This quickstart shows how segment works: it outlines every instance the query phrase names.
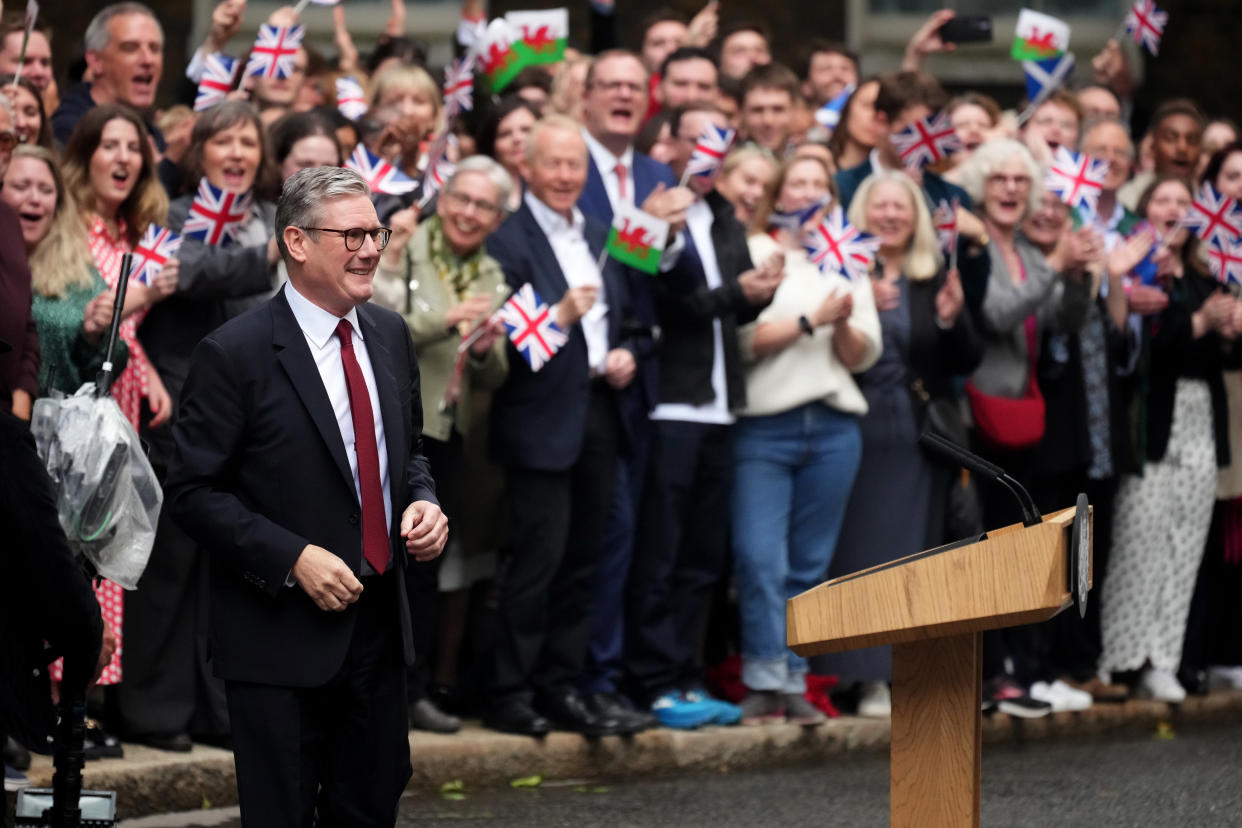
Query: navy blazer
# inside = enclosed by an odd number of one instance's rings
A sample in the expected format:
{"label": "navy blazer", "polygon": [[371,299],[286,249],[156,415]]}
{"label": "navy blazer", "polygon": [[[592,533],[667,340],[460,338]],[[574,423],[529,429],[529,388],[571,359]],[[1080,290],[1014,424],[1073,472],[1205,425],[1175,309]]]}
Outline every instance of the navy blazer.
{"label": "navy blazer", "polygon": [[[566,471],[577,462],[582,446],[591,391],[586,340],[580,325],[576,324],[568,331],[568,342],[536,373],[510,343],[508,378],[494,396],[490,427],[490,453],[499,464],[512,468],[549,471]],[[547,238],[525,202],[486,241],[487,252],[499,262],[509,285],[516,289],[529,282],[549,307],[558,302],[570,288]],[[625,333],[632,313],[623,266],[609,256],[602,272],[608,310],[609,347],[636,348]],[[598,256],[606,241],[608,227],[588,217],[584,233],[592,254]]]}
{"label": "navy blazer", "polygon": [[[635,205],[640,207],[659,183],[663,183],[669,188],[677,186],[677,180],[672,171],[668,166],[641,153],[633,152],[632,168]],[[594,158],[588,154],[589,163],[587,181],[578,200],[578,206],[586,217],[595,219],[605,224],[612,224],[613,210],[601,174],[595,163]]]}
{"label": "navy blazer", "polygon": [[[336,554],[357,574],[363,557],[359,501],[335,414],[304,335],[282,291],[265,304],[231,320],[203,339],[193,352],[174,431],[175,449],[166,487],[166,505],[183,530],[209,551],[211,562],[211,634],[214,671],[222,679],[298,687],[322,686],[338,672],[348,653],[357,612],[356,604],[341,612],[322,612],[299,586],[284,586],[287,575],[304,547],[313,543]],[[410,333],[402,316],[374,304],[358,306],[358,319],[375,376],[388,457],[391,510],[390,547],[398,580],[404,586],[407,554],[398,532],[404,508],[417,499],[436,502],[433,480],[419,446],[422,422],[419,374]],[[407,593],[400,587],[393,622],[400,625],[407,664],[414,659]]]}

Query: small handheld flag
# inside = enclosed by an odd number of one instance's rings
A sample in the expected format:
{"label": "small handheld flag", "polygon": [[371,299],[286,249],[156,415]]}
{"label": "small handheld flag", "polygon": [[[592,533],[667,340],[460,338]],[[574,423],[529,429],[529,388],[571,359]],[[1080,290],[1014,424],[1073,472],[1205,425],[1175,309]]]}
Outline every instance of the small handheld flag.
{"label": "small handheld flag", "polygon": [[847,220],[842,209],[836,205],[817,226],[809,231],[804,238],[804,247],[811,262],[817,266],[822,273],[838,272],[849,281],[866,276],[873,264],[879,247],[879,240],[870,234],[861,231]]}
{"label": "small handheld flag", "polygon": [[948,157],[953,152],[960,148],[960,142],[946,112],[940,112],[931,115],[924,119],[913,123],[893,135],[891,139],[905,166],[911,168],[922,168]]}
{"label": "small handheld flag", "polygon": [[959,200],[955,198],[950,202],[944,199],[940,200],[934,211],[933,220],[941,250],[946,253],[950,253],[956,250],[958,236],[957,213],[959,206]]}
{"label": "small handheld flag", "polygon": [[233,241],[242,223],[247,220],[252,200],[251,192],[239,194],[217,189],[204,177],[201,181],[187,218],[182,228],[183,237],[200,241],[208,245],[222,245]]}
{"label": "small handheld flag", "polygon": [[452,62],[445,68],[444,95],[444,108],[446,118],[450,119],[460,112],[471,110],[473,106],[473,75],[474,57],[468,56]]}
{"label": "small handheld flag", "polygon": [[1076,153],[1064,147],[1058,147],[1048,171],[1045,187],[1071,207],[1094,214],[1110,164],[1105,160],[1092,158],[1083,153]]}
{"label": "small handheld flag", "polygon": [[1045,60],[1059,56],[1068,49],[1070,34],[1070,26],[1063,21],[1040,12],[1025,8],[1020,11],[1017,21],[1014,40],[1011,50],[1011,56],[1018,61]]}
{"label": "small handheld flag", "polygon": [[695,176],[710,179],[718,174],[735,137],[735,131],[728,127],[718,127],[714,124],[708,123],[698,138],[695,147],[683,173],[682,184],[691,176]]}
{"label": "small handheld flag", "polygon": [[789,211],[773,211],[769,218],[769,226],[774,229],[782,229],[797,234],[801,232],[803,225],[807,223],[815,213],[831,202],[831,196],[825,195],[811,204],[797,210]]}
{"label": "small handheld flag", "polygon": [[504,18],[497,18],[490,23],[477,45],[479,66],[492,93],[499,94],[527,64],[514,46],[520,35]]}
{"label": "small handheld flag", "polygon": [[1159,9],[1152,0],[1137,0],[1126,15],[1123,25],[1125,33],[1131,35],[1137,44],[1148,50],[1153,56],[1157,56],[1165,25],[1168,21],[1168,13]]}
{"label": "small handheld flag", "polygon": [[854,84],[850,84],[840,94],[817,109],[814,115],[817,122],[829,130],[835,130],[845,105],[856,88]]}
{"label": "small handheld flag", "polygon": [[348,119],[355,120],[363,116],[368,109],[363,88],[356,78],[349,76],[335,79],[336,102],[338,110]]}
{"label": "small handheld flag", "polygon": [[498,315],[505,327],[511,342],[528,364],[532,372],[538,372],[568,341],[567,335],[554,321],[550,307],[536,291],[531,284],[527,283],[520,287],[499,310]]}
{"label": "small handheld flag", "polygon": [[669,223],[636,208],[623,206],[615,212],[605,248],[605,252],[622,263],[652,275],[658,272],[662,253],[668,239]]}
{"label": "small handheld flag", "polygon": [[455,173],[456,165],[449,157],[448,148],[450,144],[456,147],[456,136],[450,133],[442,133],[431,145],[428,150],[428,160],[421,181],[421,189],[418,205],[420,209],[426,206],[436,194],[440,192],[447,181]]}
{"label": "small handheld flag", "polygon": [[142,238],[132,252],[131,278],[137,278],[143,285],[151,285],[167,260],[175,256],[181,244],[182,236],[152,223],[148,227]]}
{"label": "small handheld flag", "polygon": [[1224,249],[1242,239],[1242,207],[1233,199],[1224,195],[1215,189],[1211,183],[1205,182],[1182,220],[1182,225],[1193,230],[1200,239]]}
{"label": "small handheld flag", "polygon": [[1208,246],[1207,252],[1211,269],[1219,281],[1227,284],[1231,283],[1242,285],[1242,243],[1235,242],[1222,245],[1214,242]]}
{"label": "small handheld flag", "polygon": [[232,90],[237,60],[222,53],[213,53],[205,58],[203,72],[198,85],[194,108],[196,112],[202,111],[225,99],[228,93]]}
{"label": "small handheld flag", "polygon": [[1075,56],[1069,52],[1046,60],[1024,61],[1022,65],[1025,74],[1027,98],[1032,106],[1041,102],[1057,89],[1066,86],[1075,68]]}
{"label": "small handheld flag", "polygon": [[245,71],[246,76],[259,76],[265,78],[286,78],[293,74],[297,51],[300,47],[305,30],[303,26],[279,27],[264,23],[260,27],[258,36],[252,48],[250,58]]}
{"label": "small handheld flag", "polygon": [[382,193],[396,195],[408,193],[417,187],[417,182],[405,174],[392,163],[370,152],[363,143],[359,142],[350,158],[346,161],[345,166],[359,173],[367,181],[372,193]]}
{"label": "small handheld flag", "polygon": [[569,20],[567,7],[547,10],[510,12],[505,15],[505,21],[519,34],[513,46],[519,52],[524,66],[554,64],[563,60],[568,38]]}

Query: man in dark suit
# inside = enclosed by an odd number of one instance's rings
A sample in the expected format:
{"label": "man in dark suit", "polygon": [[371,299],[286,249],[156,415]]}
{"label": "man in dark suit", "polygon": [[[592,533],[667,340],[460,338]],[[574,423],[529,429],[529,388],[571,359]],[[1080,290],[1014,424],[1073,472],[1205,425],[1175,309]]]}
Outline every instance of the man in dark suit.
{"label": "man in dark suit", "polygon": [[[727,526],[718,517],[728,512],[732,481],[732,412],[745,404],[745,388],[737,336],[737,326],[752,322],[769,302],[783,275],[783,257],[777,255],[753,268],[743,228],[728,201],[714,191],[711,177],[691,176],[688,185],[700,195],[687,211],[686,247],[673,278],[658,278],[652,283],[663,339],[660,355],[660,401],[653,411],[654,439],[639,516],[625,612],[625,672],[634,696],[668,727],[692,728],[706,723],[731,724],[741,719],[741,708],[708,697],[696,667],[709,596],[727,568]],[[674,141],[673,173],[683,173],[706,126],[727,127],[726,116],[708,104],[670,110],[670,127]]]}
{"label": "man in dark suit", "polygon": [[635,343],[622,339],[630,306],[622,267],[610,257],[597,269],[608,227],[588,218],[575,206],[587,176],[588,155],[576,121],[552,115],[535,125],[521,170],[528,187],[522,206],[487,240],[488,252],[499,261],[512,288],[530,284],[551,308],[568,341],[537,372],[515,351],[511,351],[509,376],[494,398],[491,420],[491,453],[506,468],[511,509],[511,558],[503,577],[489,708],[483,722],[498,730],[538,735],[554,726],[594,736],[627,730],[627,723],[588,710],[577,689],[590,634],[593,580],[613,484],[617,455],[630,440],[618,398],[636,377]]}
{"label": "man in dark suit", "polygon": [[448,529],[420,446],[421,410],[418,369],[408,329],[399,315],[367,303],[388,230],[379,225],[365,180],[345,168],[302,169],[287,181],[277,210],[275,233],[290,281],[270,302],[223,325],[197,346],[185,385],[167,489],[169,507],[188,534],[208,549],[212,559],[212,651],[216,674],[226,681],[243,822],[255,826],[392,826],[399,799],[410,774],[403,670],[414,658],[404,574],[407,554],[426,561],[441,553]]}
{"label": "man in dark suit", "polygon": [[[642,125],[647,73],[638,55],[616,49],[599,55],[588,72],[585,85],[582,135],[589,152],[588,177],[578,204],[585,216],[610,224],[617,208],[635,206],[670,223],[670,241],[662,259],[663,271],[675,266],[684,248],[685,210],[694,199],[694,193],[678,185],[670,168],[634,150],[634,141]],[[658,365],[655,357],[654,336],[646,338],[653,346],[638,349],[638,377],[622,398],[623,416],[633,437],[629,450],[618,458],[615,483],[595,585],[594,620],[590,646],[581,688],[589,705],[599,713],[634,722],[635,728],[651,718],[634,714],[617,699],[615,681],[622,655],[624,620],[624,590],[634,542],[636,514],[650,449],[648,414],[658,401]],[[655,332],[657,324],[650,275],[627,268],[626,276],[635,317],[646,331]]]}

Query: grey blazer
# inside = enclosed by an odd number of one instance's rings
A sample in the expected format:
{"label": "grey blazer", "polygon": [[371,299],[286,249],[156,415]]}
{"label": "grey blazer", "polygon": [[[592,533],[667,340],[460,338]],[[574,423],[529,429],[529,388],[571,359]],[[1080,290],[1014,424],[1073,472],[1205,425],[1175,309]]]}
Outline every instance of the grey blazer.
{"label": "grey blazer", "polygon": [[1030,364],[1024,320],[1031,314],[1036,315],[1040,337],[1045,330],[1076,331],[1084,323],[1088,309],[1090,283],[1065,280],[1048,265],[1043,255],[1019,233],[1016,238],[1016,249],[1026,274],[1025,281],[1015,285],[1003,256],[994,240],[989,243],[990,273],[987,291],[983,302],[981,331],[984,344],[983,360],[972,376],[972,381],[984,393],[1013,398],[1023,397],[1027,387]]}

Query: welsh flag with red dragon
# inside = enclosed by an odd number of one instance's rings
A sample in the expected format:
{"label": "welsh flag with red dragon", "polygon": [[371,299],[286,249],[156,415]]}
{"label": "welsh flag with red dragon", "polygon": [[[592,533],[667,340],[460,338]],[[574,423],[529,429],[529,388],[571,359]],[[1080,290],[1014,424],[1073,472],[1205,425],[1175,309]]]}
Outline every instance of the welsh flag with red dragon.
{"label": "welsh flag with red dragon", "polygon": [[662,253],[668,241],[669,223],[635,208],[624,207],[615,213],[606,245],[606,253],[622,263],[651,274],[658,273]]}

